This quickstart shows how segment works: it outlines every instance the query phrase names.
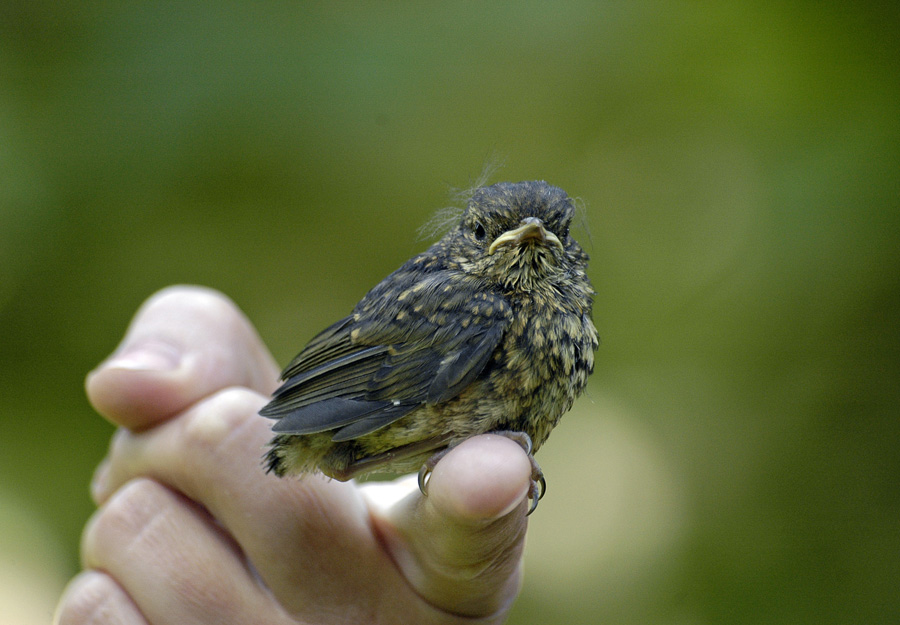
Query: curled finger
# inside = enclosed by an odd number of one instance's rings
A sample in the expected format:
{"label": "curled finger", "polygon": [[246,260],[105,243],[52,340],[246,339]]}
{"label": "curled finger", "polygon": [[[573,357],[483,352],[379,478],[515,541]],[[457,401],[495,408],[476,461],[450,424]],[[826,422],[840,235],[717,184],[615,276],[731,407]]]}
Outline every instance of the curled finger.
{"label": "curled finger", "polygon": [[148,621],[155,624],[173,623],[186,624],[214,623],[289,622],[278,605],[262,587],[237,546],[206,512],[184,497],[149,479],[136,479],[121,488],[92,518],[85,530],[82,542],[82,558],[85,568],[101,570],[121,586]]}
{"label": "curled finger", "polygon": [[150,625],[127,592],[111,577],[103,571],[89,570],[81,573],[69,582],[59,602],[53,621],[54,625]]}
{"label": "curled finger", "polygon": [[253,327],[233,302],[219,292],[199,287],[177,286],[164,289],[147,300],[134,317],[121,343],[110,357],[87,376],[86,385],[88,397],[98,412],[113,423],[135,430],[151,427],[180,412],[207,395],[230,386],[243,386],[267,393],[274,388],[278,369]]}

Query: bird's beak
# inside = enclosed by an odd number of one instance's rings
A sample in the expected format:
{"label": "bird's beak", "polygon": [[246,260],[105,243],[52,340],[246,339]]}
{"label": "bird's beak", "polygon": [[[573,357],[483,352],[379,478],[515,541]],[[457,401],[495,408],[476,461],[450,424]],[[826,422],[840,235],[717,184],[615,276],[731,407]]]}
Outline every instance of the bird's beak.
{"label": "bird's beak", "polygon": [[553,245],[557,247],[561,250],[564,250],[564,246],[556,235],[544,228],[542,221],[535,217],[528,217],[521,221],[519,227],[505,232],[498,236],[491,244],[488,250],[488,254],[493,254],[500,245],[511,244],[517,245],[526,240],[533,239],[548,245]]}

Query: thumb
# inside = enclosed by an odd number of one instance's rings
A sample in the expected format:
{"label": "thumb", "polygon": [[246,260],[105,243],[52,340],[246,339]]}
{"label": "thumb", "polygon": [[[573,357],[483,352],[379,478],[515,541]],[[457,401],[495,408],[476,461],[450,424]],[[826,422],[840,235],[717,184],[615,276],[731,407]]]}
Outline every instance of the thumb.
{"label": "thumb", "polygon": [[375,515],[376,524],[392,557],[410,584],[431,604],[454,614],[475,617],[486,617],[504,611],[517,595],[521,581],[521,562],[527,525],[526,514],[528,507],[525,496],[530,486],[531,464],[523,449],[516,443],[505,437],[487,434],[469,439],[450,451],[436,466],[428,483],[428,497],[423,496],[417,491],[396,503],[381,515]]}

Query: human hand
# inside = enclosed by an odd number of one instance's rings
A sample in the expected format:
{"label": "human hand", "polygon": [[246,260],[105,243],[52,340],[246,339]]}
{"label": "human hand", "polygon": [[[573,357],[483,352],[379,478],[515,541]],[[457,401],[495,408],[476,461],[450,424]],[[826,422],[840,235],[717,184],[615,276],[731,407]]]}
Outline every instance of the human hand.
{"label": "human hand", "polygon": [[346,623],[502,623],[519,589],[531,466],[521,446],[506,438],[487,434],[465,441],[442,459],[430,477],[428,498],[419,493],[414,476],[387,483],[339,483],[315,474],[298,479],[279,479],[262,471],[261,457],[271,436],[268,421],[256,415],[277,383],[278,368],[247,320],[228,299],[210,290],[175,286],[154,296],[141,308],[118,350],[87,377],[87,393],[96,410],[120,428],[94,478],[91,492],[99,508],[85,528],[82,543],[83,572],[70,582],[57,610],[57,623]]}

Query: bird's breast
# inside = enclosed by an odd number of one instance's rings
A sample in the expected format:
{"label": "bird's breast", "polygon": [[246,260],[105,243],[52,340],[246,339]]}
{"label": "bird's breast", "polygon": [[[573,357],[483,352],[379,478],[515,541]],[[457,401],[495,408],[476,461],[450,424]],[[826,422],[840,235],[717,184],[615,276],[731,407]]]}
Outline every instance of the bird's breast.
{"label": "bird's breast", "polygon": [[556,302],[526,301],[513,302],[513,319],[495,355],[492,365],[491,379],[496,392],[502,397],[515,397],[511,426],[529,433],[537,446],[544,440],[563,413],[569,409],[577,396],[583,389],[593,364],[593,352],[596,336],[591,334],[593,327],[577,307],[568,308]]}

